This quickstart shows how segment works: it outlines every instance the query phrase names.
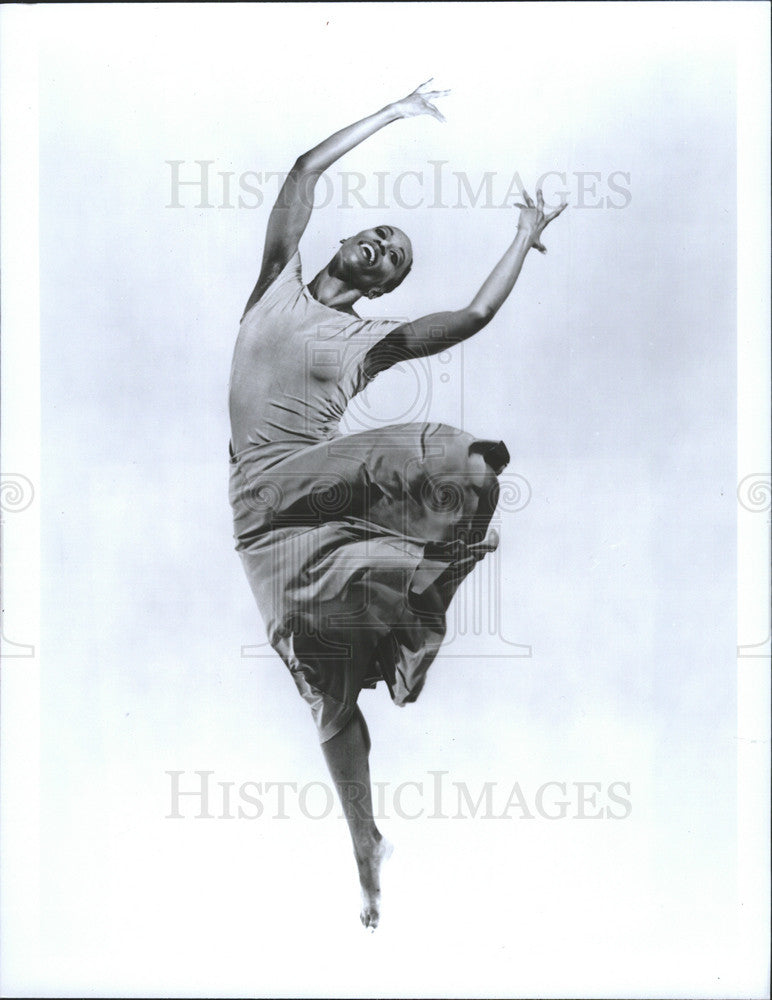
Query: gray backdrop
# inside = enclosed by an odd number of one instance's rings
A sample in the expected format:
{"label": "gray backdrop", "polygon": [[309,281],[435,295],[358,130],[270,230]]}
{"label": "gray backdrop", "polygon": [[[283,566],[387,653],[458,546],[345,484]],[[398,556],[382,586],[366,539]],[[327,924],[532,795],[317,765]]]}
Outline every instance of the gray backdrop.
{"label": "gray backdrop", "polygon": [[[64,995],[739,995],[745,988],[736,893],[736,51],[724,5],[372,5],[46,7],[40,18],[41,518],[42,522],[40,964],[11,963],[14,990]],[[373,779],[385,782],[383,829],[398,847],[385,875],[383,923],[372,939],[358,925],[354,859],[337,807],[324,817],[326,774],[310,716],[266,638],[232,544],[227,492],[227,377],[239,316],[256,276],[277,172],[325,135],[397,98],[430,75],[453,92],[442,104],[446,126],[425,117],[391,125],[336,165],[301,246],[306,281],[326,262],[340,237],[384,220],[406,229],[415,244],[414,272],[394,295],[362,308],[368,315],[409,316],[465,305],[514,235],[518,180],[531,190],[541,175],[548,203],[565,196],[571,208],[546,231],[547,257],[529,256],[514,294],[488,329],[452,354],[385,374],[353,410],[351,429],[384,419],[441,419],[510,445],[498,552],[453,606],[449,640],[418,703],[397,711],[382,688],[361,698],[374,741]],[[170,819],[173,770],[187,792],[198,787],[197,770],[210,771],[210,819],[196,819],[198,799],[181,799],[181,819]],[[262,815],[239,819],[240,786],[262,782]],[[197,178],[207,160],[209,193],[173,182]],[[276,781],[296,783],[286,790],[286,818],[278,818]],[[594,804],[582,806],[576,782],[596,783]],[[472,817],[458,784],[484,803]],[[432,799],[437,770],[444,772],[442,808]]]}

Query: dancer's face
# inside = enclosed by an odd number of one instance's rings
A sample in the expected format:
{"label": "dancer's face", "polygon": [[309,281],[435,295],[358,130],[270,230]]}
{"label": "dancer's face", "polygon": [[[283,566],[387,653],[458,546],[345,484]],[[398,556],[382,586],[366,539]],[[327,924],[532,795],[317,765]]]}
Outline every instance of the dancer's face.
{"label": "dancer's face", "polygon": [[404,274],[412,263],[412,246],[406,234],[397,228],[385,224],[363,231],[341,242],[340,248],[330,264],[330,273],[346,282],[366,295],[373,297],[390,289]]}

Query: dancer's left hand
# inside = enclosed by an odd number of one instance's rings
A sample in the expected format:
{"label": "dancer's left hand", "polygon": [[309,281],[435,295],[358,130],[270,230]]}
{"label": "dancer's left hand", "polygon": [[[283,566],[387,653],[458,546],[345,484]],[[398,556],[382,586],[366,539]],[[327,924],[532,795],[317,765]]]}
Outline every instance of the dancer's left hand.
{"label": "dancer's left hand", "polygon": [[430,78],[401,100],[395,102],[390,106],[403,118],[413,117],[421,115],[430,115],[442,122],[447,121],[432,102],[437,98],[449,94],[450,90],[430,90],[429,86],[434,78]]}
{"label": "dancer's left hand", "polygon": [[521,210],[518,225],[518,231],[527,232],[530,238],[530,245],[542,253],[547,252],[540,238],[543,231],[549,223],[559,216],[566,208],[567,204],[562,204],[555,210],[545,215],[542,190],[538,188],[536,205],[526,191],[522,192],[526,204],[516,203],[516,207]]}

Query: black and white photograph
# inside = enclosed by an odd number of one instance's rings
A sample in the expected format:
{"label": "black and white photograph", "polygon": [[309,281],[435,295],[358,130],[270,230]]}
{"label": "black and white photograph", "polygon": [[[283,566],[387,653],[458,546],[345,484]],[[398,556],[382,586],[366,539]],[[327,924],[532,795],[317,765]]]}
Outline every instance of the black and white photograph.
{"label": "black and white photograph", "polygon": [[769,998],[770,501],[769,422],[769,7],[759,2],[680,2],[4,4],[0,12],[1,506],[0,995],[24,997],[328,997]]}

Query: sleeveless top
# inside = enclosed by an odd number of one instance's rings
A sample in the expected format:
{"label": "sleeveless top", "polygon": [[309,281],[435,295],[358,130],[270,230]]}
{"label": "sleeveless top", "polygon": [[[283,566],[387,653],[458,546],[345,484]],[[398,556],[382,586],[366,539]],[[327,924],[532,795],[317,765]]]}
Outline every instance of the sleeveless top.
{"label": "sleeveless top", "polygon": [[266,292],[242,319],[232,361],[229,395],[232,457],[253,473],[265,471],[299,450],[340,435],[338,425],[350,400],[369,383],[361,365],[370,349],[404,321],[386,319],[370,320],[336,310],[317,302],[302,282],[300,253],[296,252]]}

